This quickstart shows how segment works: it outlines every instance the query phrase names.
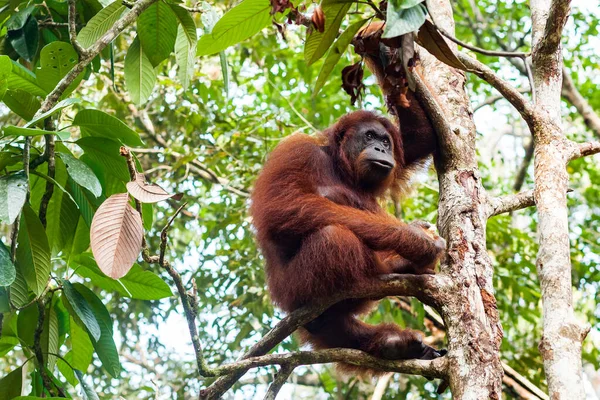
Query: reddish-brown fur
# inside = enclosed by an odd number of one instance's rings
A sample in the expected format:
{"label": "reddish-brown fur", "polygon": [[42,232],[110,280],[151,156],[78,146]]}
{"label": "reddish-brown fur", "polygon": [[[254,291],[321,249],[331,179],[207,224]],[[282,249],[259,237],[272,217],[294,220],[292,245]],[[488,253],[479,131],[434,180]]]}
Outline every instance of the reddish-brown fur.
{"label": "reddish-brown fur", "polygon": [[[316,138],[301,134],[295,134],[282,141],[270,155],[254,187],[251,210],[257,233],[257,239],[265,257],[268,286],[273,300],[282,310],[289,312],[302,306],[315,303],[336,293],[371,285],[384,273],[433,273],[432,267],[443,251],[439,242],[426,235],[421,227],[403,223],[385,212],[377,201],[388,190],[397,191],[407,180],[406,171],[435,150],[435,137],[426,120],[412,118],[404,125],[402,134],[389,120],[368,111],[358,111],[346,115]],[[318,348],[344,347],[359,349],[377,356],[391,359],[414,358],[433,358],[431,349],[421,343],[421,332],[401,329],[393,324],[367,325],[354,317],[370,310],[374,301],[353,298],[335,305],[305,327],[302,337]],[[387,180],[377,187],[365,190],[357,183],[359,161],[349,159],[341,148],[346,140],[351,140],[357,126],[367,121],[378,121],[392,136],[396,166]]]}

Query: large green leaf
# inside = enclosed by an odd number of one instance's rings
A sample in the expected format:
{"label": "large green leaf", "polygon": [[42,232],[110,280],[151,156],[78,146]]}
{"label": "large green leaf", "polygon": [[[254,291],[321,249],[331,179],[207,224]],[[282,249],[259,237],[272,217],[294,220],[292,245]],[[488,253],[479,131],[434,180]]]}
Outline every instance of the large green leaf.
{"label": "large green leaf", "polygon": [[0,400],[8,400],[13,399],[21,394],[22,382],[22,378],[23,374],[22,367],[18,367],[3,377],[0,381]]}
{"label": "large green leaf", "polygon": [[69,179],[68,182],[69,191],[72,195],[75,200],[78,208],[85,223],[89,226],[91,226],[92,221],[94,213],[97,208],[97,201],[90,192],[83,189],[71,179]]}
{"label": "large green leaf", "polygon": [[47,367],[52,372],[56,363],[56,356],[53,354],[57,354],[59,346],[58,341],[58,320],[57,315],[52,303],[47,306],[45,315],[44,326],[41,341],[42,347],[47,354],[44,355],[44,359]]}
{"label": "large green leaf", "polygon": [[113,338],[112,320],[106,308],[99,298],[88,288],[81,284],[75,282],[74,288],[85,298],[92,309],[101,329],[101,336],[98,341],[92,340],[94,348],[107,372],[113,377],[117,378],[121,370],[121,366],[119,361],[118,354]]}
{"label": "large green leaf", "polygon": [[29,128],[19,127],[11,125],[3,127],[2,132],[4,136],[42,136],[46,134],[51,134],[57,132],[46,131],[41,129]]}
{"label": "large green leaf", "polygon": [[22,118],[26,120],[31,120],[41,105],[39,101],[35,96],[24,90],[7,90],[3,99],[3,101],[9,109]]}
{"label": "large green leaf", "polygon": [[174,48],[177,34],[177,18],[169,6],[162,1],[158,1],[152,5],[137,18],[137,30],[142,49],[154,67],[158,66],[161,62],[168,58]]}
{"label": "large green leaf", "polygon": [[75,368],[84,371],[86,371],[89,365],[91,364],[94,350],[92,343],[89,336],[84,329],[79,326],[73,318],[71,318],[70,325],[70,330],[71,346],[73,353],[71,365]]}
{"label": "large green leaf", "polygon": [[175,54],[178,66],[178,76],[184,89],[187,89],[194,74],[194,69],[196,52],[197,38],[196,26],[188,11],[175,4],[170,4],[171,7],[179,22],[175,47]]}
{"label": "large green leaf", "polygon": [[328,77],[331,73],[354,37],[358,31],[364,24],[367,20],[359,20],[346,29],[339,37],[331,48],[322,66],[317,79],[313,93],[313,97],[317,94],[326,82]]}
{"label": "large green leaf", "polygon": [[395,8],[395,2],[390,2],[388,5],[385,28],[382,37],[385,38],[391,38],[400,36],[412,32],[417,31],[426,20],[426,8],[421,4],[417,4],[409,8]]}
{"label": "large green leaf", "polygon": [[73,121],[73,125],[79,126],[83,135],[88,136],[116,139],[129,146],[143,146],[144,144],[139,137],[139,135],[119,119],[101,111],[93,109],[86,109],[79,112]]}
{"label": "large green leaf", "polygon": [[103,184],[106,191],[106,187],[103,181],[103,176],[105,180],[107,175],[111,175],[124,182],[129,182],[130,178],[126,161],[124,157],[120,156],[120,143],[110,139],[99,137],[85,137],[80,139],[75,143],[84,150],[84,155],[79,159],[90,165]]}
{"label": "large green leaf", "polygon": [[38,122],[42,121],[46,118],[60,111],[65,108],[72,106],[70,105],[81,103],[81,99],[77,98],[70,98],[61,101],[49,110],[41,114],[24,125],[24,127],[28,127],[32,126]]}
{"label": "large green leaf", "polygon": [[157,300],[163,298],[170,297],[172,294],[170,287],[160,278],[152,272],[143,270],[138,264],[134,264],[130,271],[118,281],[106,276],[98,267],[91,254],[83,254],[74,258],[73,261],[77,266],[76,270],[77,274],[90,279],[93,284],[103,289],[110,291],[115,291],[124,296],[144,300]]}
{"label": "large green leaf", "polygon": [[99,400],[99,398],[97,394],[94,390],[84,379],[83,373],[79,370],[75,370],[75,373],[78,379],[83,391],[84,397],[85,400]]}
{"label": "large green leaf", "polygon": [[38,46],[39,39],[38,24],[36,18],[31,15],[35,7],[31,6],[23,9],[15,13],[6,23],[7,32],[6,36],[13,49],[24,59],[31,62],[35,56]]}
{"label": "large green leaf", "polygon": [[70,306],[72,310],[79,319],[86,327],[91,337],[95,340],[99,340],[101,335],[101,329],[99,324],[91,307],[83,296],[73,286],[70,282],[65,280],[63,283],[63,291]]}
{"label": "large green leaf", "polygon": [[125,59],[124,73],[125,77],[125,84],[133,102],[139,105],[143,104],[147,101],[151,94],[155,84],[157,73],[145,52],[143,50],[137,37],[136,37],[128,49]]}
{"label": "large green leaf", "polygon": [[26,200],[28,183],[26,176],[24,171],[20,171],[0,178],[0,222],[3,222],[7,224],[12,224],[21,211],[22,208]]}
{"label": "large green leaf", "polygon": [[217,23],[214,27],[211,33],[203,35],[198,41],[197,50],[197,55],[199,56],[215,54],[233,45],[243,41],[260,31],[270,23],[272,18],[270,13],[272,8],[269,0],[245,0],[227,12]]}
{"label": "large green leaf", "polygon": [[10,298],[12,303],[19,307],[23,306],[27,303],[29,299],[28,294],[28,287],[22,272],[20,268],[16,264],[16,276],[14,281],[10,287]]}
{"label": "large green leaf", "polygon": [[8,89],[17,90],[22,90],[32,95],[45,97],[48,92],[39,85],[37,81],[34,73],[27,69],[23,65],[11,60],[12,64],[12,68],[8,80]]}
{"label": "large green leaf", "polygon": [[32,304],[19,311],[17,319],[17,331],[19,340],[26,346],[32,347],[34,343],[34,336],[38,321],[39,313],[38,309],[37,304]]}
{"label": "large green leaf", "polygon": [[4,242],[0,241],[0,286],[7,286],[11,285],[14,281],[16,276],[16,272],[15,267],[11,259],[10,252],[3,243]]}
{"label": "large green leaf", "polygon": [[[78,55],[70,43],[56,41],[44,46],[40,53],[40,68],[36,69],[36,76],[39,86],[48,92],[51,92],[65,75],[78,63]],[[83,78],[85,72],[81,72],[64,92],[63,97],[72,92],[79,84]]]}
{"label": "large green leaf", "polygon": [[28,204],[23,207],[18,236],[17,257],[18,266],[21,270],[29,288],[37,295],[41,294],[45,287],[49,278],[51,269],[50,260],[51,255],[48,241],[44,227],[34,210]]}
{"label": "large green leaf", "polygon": [[81,186],[89,190],[95,197],[100,197],[102,193],[102,187],[98,179],[90,167],[89,167],[84,163],[67,152],[60,152],[59,154],[64,163],[66,164],[68,173],[75,182]]}
{"label": "large green leaf", "polygon": [[84,48],[88,48],[93,44],[104,34],[109,30],[120,17],[127,8],[119,1],[115,1],[100,11],[92,18],[88,22],[85,27],[81,29],[77,36],[78,41]]}
{"label": "large green leaf", "polygon": [[352,4],[352,0],[323,0],[321,5],[325,18],[325,25],[322,33],[317,30],[313,30],[306,40],[304,50],[304,57],[307,64],[311,65],[325,54],[337,36],[342,22]]}
{"label": "large green leaf", "polygon": [[0,56],[0,101],[2,100],[8,88],[8,79],[10,75],[12,68],[12,64],[10,58],[7,56]]}

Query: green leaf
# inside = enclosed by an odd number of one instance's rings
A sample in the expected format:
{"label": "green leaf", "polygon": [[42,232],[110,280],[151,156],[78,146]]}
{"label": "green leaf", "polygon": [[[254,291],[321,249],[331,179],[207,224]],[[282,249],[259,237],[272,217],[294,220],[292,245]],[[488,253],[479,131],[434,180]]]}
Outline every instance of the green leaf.
{"label": "green leaf", "polygon": [[270,24],[272,17],[270,13],[272,8],[269,0],[245,0],[227,12],[215,25],[211,33],[203,35],[198,41],[197,50],[197,56],[209,55],[218,53],[235,44],[242,42],[257,33]]}
{"label": "green leaf", "polygon": [[91,364],[94,350],[90,337],[83,328],[76,323],[75,319],[71,318],[70,323],[70,329],[71,347],[73,352],[71,365],[75,368],[84,371],[86,371],[89,365]]}
{"label": "green leaf", "polygon": [[104,8],[88,21],[85,27],[81,29],[77,36],[78,41],[85,49],[91,46],[113,26],[127,8],[119,1],[115,1]]}
{"label": "green leaf", "polygon": [[143,104],[147,101],[151,94],[155,84],[157,73],[145,52],[143,51],[138,38],[136,37],[129,48],[126,55],[125,60],[124,72],[125,76],[125,84],[133,102],[139,105]]}
{"label": "green leaf", "polygon": [[52,134],[52,131],[46,131],[41,129],[29,128],[19,127],[11,125],[3,127],[3,132],[4,136],[42,136],[46,134]]}
{"label": "green leaf", "polygon": [[65,295],[68,302],[76,316],[83,322],[92,338],[96,341],[100,339],[101,333],[101,329],[97,320],[90,306],[86,300],[73,286],[70,282],[65,280],[63,283],[63,292]]}
{"label": "green leaf", "polygon": [[49,304],[45,314],[44,327],[41,340],[42,347],[47,354],[44,355],[44,359],[47,367],[52,372],[56,363],[56,356],[52,354],[58,354],[58,350],[59,346],[58,341],[58,320],[56,312],[52,304]]}
{"label": "green leaf", "polygon": [[93,258],[90,254],[83,254],[74,258],[73,261],[77,266],[76,273],[84,277],[89,278],[94,285],[99,287],[108,291],[115,291],[125,297],[129,297],[144,300],[156,300],[172,296],[171,288],[162,279],[152,272],[143,270],[138,264],[134,264],[130,271],[123,277],[117,281],[107,276],[101,272]]}
{"label": "green leaf", "polygon": [[8,79],[10,75],[12,69],[12,65],[11,61],[9,57],[4,55],[0,57],[0,101],[2,100],[8,88]]}
{"label": "green leaf", "polygon": [[15,281],[11,284],[10,289],[10,298],[12,303],[20,307],[26,305],[29,299],[28,294],[28,288],[24,277],[17,263],[16,265],[16,274]]}
{"label": "green leaf", "polygon": [[12,64],[11,74],[9,75],[8,82],[8,89],[17,90],[22,90],[32,95],[45,97],[48,92],[41,87],[37,82],[35,74],[17,62],[11,60]]}
{"label": "green leaf", "polygon": [[117,350],[113,339],[112,320],[106,308],[99,298],[89,289],[81,284],[75,283],[74,288],[85,298],[92,309],[101,329],[101,336],[99,341],[92,340],[94,348],[107,372],[114,378],[118,378],[121,368]]}
{"label": "green leaf", "polygon": [[[71,44],[64,42],[56,41],[44,46],[40,54],[40,68],[36,69],[36,76],[39,86],[48,92],[51,92],[65,75],[78,63],[79,58],[77,53],[74,49]],[[64,92],[63,97],[72,92],[79,84],[83,78],[84,74],[82,71],[75,79]]]}
{"label": "green leaf", "polygon": [[[57,359],[57,365],[58,369],[65,378],[70,385],[75,386],[79,383],[75,376],[74,371],[69,365],[70,363],[72,366],[72,361],[73,351],[68,351],[63,357],[63,359]],[[66,362],[62,360],[66,360]],[[93,352],[93,347],[92,350]]]}
{"label": "green leaf", "polygon": [[72,106],[70,105],[81,103],[81,99],[77,98],[71,98],[60,101],[54,107],[47,111],[41,114],[24,125],[25,128],[32,126],[38,122],[43,120],[48,117],[55,114],[63,109]]}
{"label": "green leaf", "polygon": [[110,139],[98,137],[85,137],[76,141],[77,145],[83,149],[85,153],[79,158],[94,169],[95,173],[103,184],[104,189],[106,190],[105,181],[106,177],[111,175],[124,182],[129,182],[130,180],[127,164],[124,157],[120,156],[120,143]]}
{"label": "green leaf", "polygon": [[6,24],[8,30],[6,36],[13,49],[24,59],[30,62],[33,60],[37,51],[39,39],[38,24],[36,18],[30,15],[26,19],[25,23],[21,28],[15,29],[10,28],[20,25],[20,20],[18,24],[13,24],[13,18],[20,14],[32,9],[34,7],[29,7],[16,13]]}
{"label": "green leaf", "polygon": [[142,49],[154,67],[158,66],[161,62],[168,58],[174,47],[177,34],[177,18],[169,6],[162,1],[158,1],[152,5],[137,18],[137,30]]}
{"label": "green leaf", "polygon": [[219,54],[221,68],[223,76],[224,85],[226,96],[227,98],[229,95],[229,78],[226,55],[224,51],[221,51]]}
{"label": "green leaf", "polygon": [[16,272],[15,267],[11,259],[10,252],[0,240],[0,286],[7,286],[11,285],[14,281],[16,276]]}
{"label": "green leaf", "polygon": [[79,112],[73,121],[73,125],[79,126],[83,134],[87,136],[99,137],[103,137],[120,140],[123,144],[130,146],[143,146],[144,144],[139,137],[139,135],[120,120],[110,115],[99,110],[91,109],[86,109]]}
{"label": "green leaf", "polygon": [[393,4],[391,5],[397,10],[403,9],[407,9],[415,6],[419,4],[424,2],[426,0],[391,0],[388,2]]}
{"label": "green leaf", "polygon": [[12,224],[21,211],[22,208],[26,201],[28,182],[24,171],[20,171],[0,178],[0,222],[3,222],[7,224]]}
{"label": "green leaf", "polygon": [[102,187],[98,179],[92,170],[84,163],[70,154],[65,152],[60,152],[59,154],[64,163],[66,164],[68,173],[75,182],[81,186],[89,190],[95,197],[100,197],[102,193]]}
{"label": "green leaf", "polygon": [[16,31],[24,28],[28,20],[32,13],[35,9],[35,6],[30,6],[14,13],[6,22],[6,27],[8,31]]}
{"label": "green leaf", "polygon": [[32,347],[34,343],[34,336],[38,321],[39,313],[38,309],[37,304],[32,304],[27,307],[19,311],[17,319],[17,332],[19,340],[25,345],[29,347]]}
{"label": "green leaf", "polygon": [[175,54],[178,67],[178,76],[184,89],[187,89],[194,74],[194,70],[196,51],[197,39],[196,26],[188,11],[175,4],[170,5],[179,22],[175,47]]}
{"label": "green leaf", "polygon": [[71,179],[68,180],[69,186],[69,190],[75,200],[84,221],[88,227],[91,226],[92,219],[94,214],[97,207],[96,200],[89,192],[84,190]]}
{"label": "green leaf", "polygon": [[99,400],[99,398],[95,391],[85,382],[82,372],[78,370],[75,370],[75,374],[76,374],[84,393],[84,399],[91,400]]}
{"label": "green leaf", "polygon": [[422,4],[418,4],[412,7],[403,9],[396,9],[394,6],[394,2],[390,2],[388,5],[385,28],[381,38],[392,38],[416,31],[422,26],[426,19],[426,9]]}
{"label": "green leaf", "polygon": [[358,31],[364,24],[367,20],[359,20],[347,28],[339,37],[331,48],[322,66],[317,79],[313,93],[313,96],[316,96],[326,82],[329,76]]}
{"label": "green leaf", "polygon": [[325,25],[323,34],[315,29],[306,40],[304,51],[304,57],[307,65],[311,65],[325,54],[337,36],[342,22],[352,4],[350,0],[345,1],[335,0],[323,0],[321,7],[325,17]]}
{"label": "green leaf", "polygon": [[22,90],[8,90],[5,94],[3,101],[9,109],[22,118],[26,120],[31,120],[41,105],[38,99],[34,95]]}
{"label": "green leaf", "polygon": [[13,399],[21,394],[22,382],[22,378],[23,374],[22,367],[19,367],[9,373],[0,380],[0,400],[8,400]]}
{"label": "green leaf", "polygon": [[29,288],[37,295],[42,293],[47,283],[50,273],[51,268],[50,261],[51,254],[49,245],[45,230],[39,218],[30,205],[24,205],[20,223],[18,236],[17,257],[18,266],[21,270]]}

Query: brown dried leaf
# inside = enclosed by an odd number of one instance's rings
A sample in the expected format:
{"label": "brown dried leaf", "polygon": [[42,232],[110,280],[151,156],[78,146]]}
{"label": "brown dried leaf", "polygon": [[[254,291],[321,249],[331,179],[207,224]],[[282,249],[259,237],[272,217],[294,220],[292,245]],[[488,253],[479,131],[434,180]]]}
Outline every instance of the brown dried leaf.
{"label": "brown dried leaf", "polygon": [[321,7],[319,6],[315,8],[315,9],[311,19],[313,24],[315,28],[318,32],[323,33],[325,29],[325,15]]}
{"label": "brown dried leaf", "polygon": [[110,196],[98,209],[93,218],[90,233],[91,248],[95,259],[100,269],[108,276],[114,279],[118,279],[126,275],[136,260],[142,248],[143,226],[140,214],[128,203],[129,197],[127,193],[121,193]]}
{"label": "brown dried leaf", "polygon": [[438,31],[434,24],[428,20],[419,28],[417,42],[429,52],[437,58],[437,59],[450,66],[462,70],[467,70],[467,68],[457,57],[452,49],[448,45],[444,38]]}
{"label": "brown dried leaf", "polygon": [[136,173],[136,180],[134,181],[128,182],[126,186],[129,193],[137,200],[144,203],[153,203],[171,198],[178,200],[182,198],[182,194],[170,194],[156,184],[146,184],[144,174],[140,173]]}

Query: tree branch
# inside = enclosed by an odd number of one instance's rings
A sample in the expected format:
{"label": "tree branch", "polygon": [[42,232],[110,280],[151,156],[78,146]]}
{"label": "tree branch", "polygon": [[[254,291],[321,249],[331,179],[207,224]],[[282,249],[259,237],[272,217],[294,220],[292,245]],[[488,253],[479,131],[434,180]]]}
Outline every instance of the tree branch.
{"label": "tree branch", "polygon": [[482,79],[486,81],[495,88],[513,105],[526,121],[530,127],[533,124],[535,115],[532,104],[515,88],[507,82],[503,80],[492,71],[489,67],[475,59],[461,52],[456,52],[459,59],[470,71],[474,73]]}
{"label": "tree branch", "polygon": [[491,198],[489,201],[488,218],[494,216],[533,206],[535,206],[535,202],[533,192],[533,190],[527,191],[511,195]]}
{"label": "tree branch", "polygon": [[76,7],[76,0],[68,0],[68,21],[69,35],[70,41],[72,45],[81,58],[87,56],[87,50],[81,46],[77,39],[76,20],[77,16]]}
{"label": "tree branch", "polygon": [[569,72],[564,67],[563,69],[562,96],[574,106],[583,118],[585,124],[596,136],[600,137],[600,117],[594,110],[586,99],[581,94],[577,89]]}
{"label": "tree branch", "polygon": [[513,188],[516,192],[520,191],[527,175],[527,171],[531,162],[533,158],[534,152],[534,147],[535,149],[533,137],[525,147],[525,151],[526,153],[519,168],[515,181]]}
{"label": "tree branch", "polygon": [[568,18],[570,11],[570,0],[553,0],[550,7],[549,13],[546,19],[543,35],[533,52],[537,56],[542,56],[554,55],[558,48],[562,37],[562,32]]}
{"label": "tree branch", "polygon": [[275,400],[277,395],[293,371],[295,366],[291,364],[282,365],[280,369],[277,373],[274,380],[269,386],[266,395],[264,396],[264,400]]}
{"label": "tree branch", "polygon": [[[496,96],[492,96],[488,97],[478,104],[473,107],[473,110],[476,111],[486,106],[492,105],[496,103],[496,102],[504,99],[506,98],[502,95],[494,95]],[[516,89],[519,93],[523,94],[532,92],[530,88],[518,88]]]}
{"label": "tree branch", "polygon": [[302,365],[307,365],[340,362],[371,369],[425,376],[429,378],[445,378],[447,369],[447,359],[442,357],[431,360],[412,359],[408,360],[386,360],[375,357],[359,350],[340,348],[309,351],[303,351],[279,354],[272,354],[244,359],[233,363],[224,365],[215,369],[218,374],[229,374],[241,372],[245,372],[250,369],[264,366],[277,365],[295,367]]}
{"label": "tree branch", "polygon": [[[332,305],[349,298],[378,298],[395,295],[413,296],[427,304],[438,302],[438,296],[449,283],[448,277],[441,275],[399,275],[394,274],[385,276],[380,284],[358,291],[340,293],[329,299],[324,299],[316,304],[298,309],[289,314],[284,318],[243,355],[240,360],[261,356],[268,352],[300,327],[314,319]],[[201,390],[200,399],[217,399],[224,393],[238,380],[242,377],[247,369],[237,371],[221,377],[211,384],[208,388]]]}
{"label": "tree branch", "polygon": [[586,143],[574,143],[574,147],[568,161],[572,161],[579,158],[600,153],[600,142],[588,142]]}

